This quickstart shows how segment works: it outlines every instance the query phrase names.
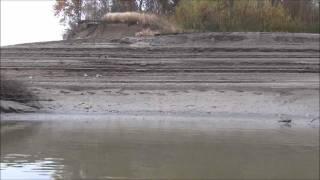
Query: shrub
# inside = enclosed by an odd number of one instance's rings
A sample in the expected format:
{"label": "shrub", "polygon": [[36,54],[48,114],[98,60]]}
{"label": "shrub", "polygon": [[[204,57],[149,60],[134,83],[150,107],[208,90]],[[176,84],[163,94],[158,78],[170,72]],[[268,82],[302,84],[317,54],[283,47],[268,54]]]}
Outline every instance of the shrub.
{"label": "shrub", "polygon": [[1,80],[1,84],[0,99],[2,100],[17,101],[15,102],[27,103],[32,101],[36,101],[37,99],[35,95],[29,91],[23,83],[18,81],[11,80],[5,79],[2,75]]}

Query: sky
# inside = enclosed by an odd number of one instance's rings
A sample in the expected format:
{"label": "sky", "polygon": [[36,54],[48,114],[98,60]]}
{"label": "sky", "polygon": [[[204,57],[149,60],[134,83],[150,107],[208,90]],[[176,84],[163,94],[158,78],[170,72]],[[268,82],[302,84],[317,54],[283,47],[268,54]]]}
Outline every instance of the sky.
{"label": "sky", "polygon": [[1,4],[1,46],[17,44],[23,43],[36,42],[57,40],[61,40],[64,28],[59,22],[59,18],[55,17],[53,10],[54,0],[0,0]]}

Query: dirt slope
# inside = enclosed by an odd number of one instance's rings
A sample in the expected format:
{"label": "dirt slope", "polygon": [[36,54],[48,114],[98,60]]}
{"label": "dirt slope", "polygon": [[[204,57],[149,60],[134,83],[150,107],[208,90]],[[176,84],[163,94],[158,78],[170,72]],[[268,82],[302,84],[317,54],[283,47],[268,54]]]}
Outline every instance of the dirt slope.
{"label": "dirt slope", "polygon": [[319,117],[319,34],[255,33],[196,33],[150,37],[134,37],[103,39],[82,39],[54,42],[26,44],[1,48],[1,71],[10,78],[22,80],[28,82],[34,92],[40,96],[44,111],[64,113],[73,112],[80,112],[147,115],[148,114],[196,115],[207,116],[235,114],[243,116],[253,115],[273,117],[282,115],[309,120]]}
{"label": "dirt slope", "polygon": [[140,25],[132,25],[117,23],[110,23],[112,24],[104,23],[100,23],[98,24],[83,24],[77,27],[72,33],[69,34],[64,38],[69,39],[81,39],[86,38],[91,39],[95,38],[96,39],[105,39],[122,38],[128,36],[135,36],[136,34],[144,29],[144,27]]}

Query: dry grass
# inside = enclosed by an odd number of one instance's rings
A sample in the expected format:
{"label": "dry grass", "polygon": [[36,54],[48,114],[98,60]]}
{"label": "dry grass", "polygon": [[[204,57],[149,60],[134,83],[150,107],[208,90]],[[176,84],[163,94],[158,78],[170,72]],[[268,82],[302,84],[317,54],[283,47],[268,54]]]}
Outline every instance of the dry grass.
{"label": "dry grass", "polygon": [[141,36],[146,35],[153,35],[161,33],[175,33],[179,32],[179,29],[174,25],[165,19],[153,14],[148,14],[133,12],[124,12],[122,13],[108,13],[102,17],[102,21],[104,21],[110,23],[126,23],[130,25],[136,25],[134,24],[142,25],[145,29],[142,31],[137,33],[137,35]]}
{"label": "dry grass", "polygon": [[36,96],[27,89],[26,85],[21,82],[12,80],[9,80],[5,79],[2,75],[1,80],[1,84],[0,99],[3,100],[14,101],[23,103],[27,103],[32,101],[36,101],[37,100]]}
{"label": "dry grass", "polygon": [[[221,0],[188,0],[180,2],[176,9],[173,19],[182,29],[206,31],[226,31],[230,32],[235,31],[246,31],[289,32],[319,32],[319,17],[318,13],[310,13],[314,14],[314,23],[307,23],[298,18],[293,18],[287,9],[283,5],[273,6],[269,0],[242,0],[234,1],[234,5],[232,7],[228,5],[227,1]],[[320,8],[314,8],[318,11]]]}

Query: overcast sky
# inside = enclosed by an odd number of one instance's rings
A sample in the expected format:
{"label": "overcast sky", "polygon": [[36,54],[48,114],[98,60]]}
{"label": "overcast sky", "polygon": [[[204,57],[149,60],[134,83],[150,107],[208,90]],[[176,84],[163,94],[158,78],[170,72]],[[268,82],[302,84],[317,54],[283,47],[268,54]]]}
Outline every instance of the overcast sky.
{"label": "overcast sky", "polygon": [[59,22],[58,18],[54,16],[53,7],[55,0],[1,0],[1,46],[5,45],[9,45],[22,43],[43,41],[60,40],[62,39],[62,35],[64,28]]}

